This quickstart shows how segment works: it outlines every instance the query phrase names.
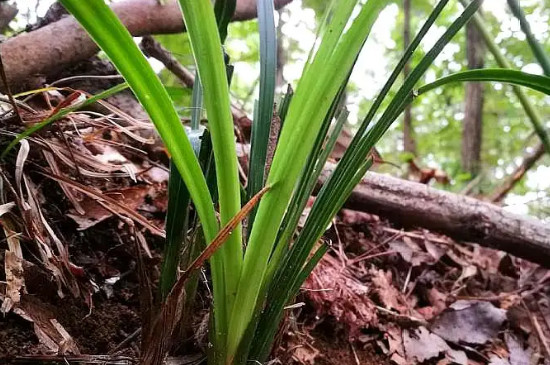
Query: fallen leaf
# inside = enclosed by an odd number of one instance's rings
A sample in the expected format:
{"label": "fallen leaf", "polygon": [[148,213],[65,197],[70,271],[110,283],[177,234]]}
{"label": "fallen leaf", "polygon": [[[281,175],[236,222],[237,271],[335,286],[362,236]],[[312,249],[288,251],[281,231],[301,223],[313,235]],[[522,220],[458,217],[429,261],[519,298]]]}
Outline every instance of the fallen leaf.
{"label": "fallen leaf", "polygon": [[510,364],[507,359],[505,359],[493,354],[489,358],[489,365],[510,365]]}
{"label": "fallen leaf", "polygon": [[446,353],[446,357],[452,364],[456,364],[467,365],[468,363],[468,358],[465,352],[464,351],[449,349]]}
{"label": "fallen leaf", "polygon": [[[79,203],[85,212],[85,214],[81,215],[75,212],[67,214],[67,216],[74,220],[78,225],[78,230],[85,230],[92,227],[101,222],[113,216],[113,212],[107,209],[101,204],[99,204],[96,200],[87,196]],[[109,191],[104,193],[103,194],[114,199],[128,207],[129,209],[136,210],[144,203],[146,197],[149,193],[150,187],[145,185],[141,185],[132,187]]]}
{"label": "fallen leaf", "polygon": [[528,347],[524,349],[524,347],[520,340],[514,335],[506,331],[505,337],[505,341],[508,348],[509,354],[509,361],[511,365],[527,365],[531,364],[531,360],[533,353],[532,349]]}
{"label": "fallen leaf", "polygon": [[439,336],[431,332],[422,326],[414,330],[403,330],[403,342],[407,358],[410,363],[420,362],[421,363],[427,360],[437,357],[442,353],[445,353],[451,349],[444,340]]}
{"label": "fallen leaf", "polygon": [[434,316],[439,314],[447,308],[447,295],[442,293],[438,290],[436,288],[432,288],[428,290],[428,299],[430,303],[434,309],[433,314]]}
{"label": "fallen leaf", "polygon": [[294,349],[292,357],[297,361],[302,364],[311,364],[311,365],[315,364],[315,360],[318,356],[321,353],[317,349],[311,346],[300,346]]}
{"label": "fallen leaf", "polygon": [[405,312],[407,308],[402,302],[401,295],[392,282],[392,275],[390,271],[386,272],[382,270],[378,270],[373,268],[374,269],[369,270],[375,293],[380,301],[386,309],[393,309],[401,313]]}
{"label": "fallen leaf", "polygon": [[435,318],[430,327],[432,331],[446,340],[454,343],[483,344],[496,337],[503,323],[506,319],[506,311],[495,307],[490,302],[462,301],[457,301],[448,309]]}
{"label": "fallen leaf", "polygon": [[[25,319],[33,323],[35,332],[40,342],[46,346],[52,353],[61,355],[70,354],[78,355],[80,352],[75,341],[56,319],[54,314],[48,307],[48,305],[32,295],[22,295],[20,303],[14,306],[13,312]],[[0,299],[4,299],[0,295]]]}

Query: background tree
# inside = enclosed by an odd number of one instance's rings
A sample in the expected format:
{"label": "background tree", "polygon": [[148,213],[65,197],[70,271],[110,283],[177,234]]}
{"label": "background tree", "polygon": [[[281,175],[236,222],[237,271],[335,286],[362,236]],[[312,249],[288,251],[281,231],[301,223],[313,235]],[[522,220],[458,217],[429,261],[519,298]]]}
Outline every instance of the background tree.
{"label": "background tree", "polygon": [[[480,172],[481,164],[481,160],[483,113],[484,88],[483,84],[478,82],[471,82],[466,85],[464,115],[462,135],[462,147],[461,154],[463,170],[468,173],[473,177],[477,176]],[[466,50],[468,69],[479,69],[484,67],[484,45],[478,30],[473,23],[469,23],[466,28]]]}

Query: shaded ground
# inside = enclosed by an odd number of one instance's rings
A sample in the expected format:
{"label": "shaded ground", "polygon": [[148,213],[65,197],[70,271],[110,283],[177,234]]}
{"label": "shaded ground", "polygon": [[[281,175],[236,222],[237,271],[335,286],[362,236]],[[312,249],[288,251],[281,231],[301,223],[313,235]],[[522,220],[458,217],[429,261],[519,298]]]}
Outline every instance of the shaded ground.
{"label": "shaded ground", "polygon": [[[336,224],[327,233],[326,238],[333,240],[333,252],[326,256],[305,285],[298,299],[298,306],[289,318],[285,335],[276,352],[282,364],[363,364],[464,363],[515,364],[544,362],[546,346],[542,341],[548,336],[548,272],[528,263],[520,262],[500,253],[473,246],[459,246],[445,237],[422,231],[406,232],[397,230],[374,216],[343,210]],[[106,243],[105,234],[116,236],[117,219],[113,218],[92,228],[71,245],[72,262],[84,268],[87,278],[94,281],[99,289],[93,296],[91,311],[82,298],[75,299],[68,295],[61,300],[55,292],[55,286],[39,285],[34,288],[29,279],[27,289],[30,297],[39,301],[40,308],[49,311],[73,339],[81,354],[90,354],[134,357],[139,352],[139,336],[134,333],[140,326],[138,275],[135,269],[135,251],[131,242],[124,242],[129,236],[119,234],[123,243]],[[0,354],[3,359],[51,353],[51,348],[34,330],[32,324],[12,312],[0,319]],[[153,256],[148,262],[158,264],[155,254],[155,239],[151,239]],[[80,239],[94,236],[85,245]],[[113,284],[108,284],[113,277],[118,278]]]}
{"label": "shaded ground", "polygon": [[[69,359],[83,359],[87,355],[105,355],[103,363],[130,363],[138,353],[144,288],[155,292],[163,240],[159,237],[167,205],[166,194],[167,177],[166,155],[147,139],[154,134],[150,124],[121,112],[105,103],[93,110],[78,113],[31,137],[12,154],[0,174],[7,193],[3,197],[0,221],[4,236],[0,244],[0,299],[5,316],[0,317],[0,364],[23,356],[47,356],[63,354]],[[550,273],[537,266],[473,244],[456,243],[446,237],[423,230],[405,231],[372,215],[344,210],[324,237],[332,242],[332,248],[303,286],[296,305],[290,310],[282,341],[273,352],[282,364],[395,364],[438,363],[518,365],[545,363],[550,356]],[[70,95],[53,93],[34,97],[31,101],[36,111],[22,111],[24,120],[30,123],[41,120]],[[201,282],[194,332],[199,334],[209,300],[207,287]],[[203,356],[201,352],[207,345],[204,336],[197,335],[175,353]],[[19,132],[23,127],[13,122],[4,133]],[[28,363],[39,363],[39,358],[33,357]],[[142,280],[144,272],[150,281]]]}

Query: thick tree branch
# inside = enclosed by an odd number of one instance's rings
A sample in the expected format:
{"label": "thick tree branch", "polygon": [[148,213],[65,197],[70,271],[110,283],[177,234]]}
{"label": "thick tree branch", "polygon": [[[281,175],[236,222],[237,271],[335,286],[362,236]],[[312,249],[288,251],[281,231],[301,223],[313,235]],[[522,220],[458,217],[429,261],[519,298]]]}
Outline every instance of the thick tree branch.
{"label": "thick tree branch", "polygon": [[[0,45],[0,51],[4,58],[4,63],[9,84],[15,89],[24,89],[30,77],[56,72],[80,61],[87,59],[97,53],[98,48],[85,32],[72,17],[67,17],[29,33],[24,33],[9,39]],[[184,27],[179,7],[176,0],[168,1],[166,5],[160,6],[157,0],[127,0],[113,3],[112,8],[134,36],[141,36],[151,34],[177,33],[183,31]],[[239,21],[251,19],[256,16],[256,0],[238,0],[234,19]],[[276,9],[285,5],[293,0],[275,0]],[[2,85],[2,92],[6,86]]]}
{"label": "thick tree branch", "polygon": [[[411,182],[375,173],[369,172],[360,185],[356,187],[345,205],[347,208],[376,214],[387,218],[391,221],[407,227],[422,227],[442,233],[456,240],[478,243],[483,246],[503,251],[550,268],[550,227],[535,219],[514,214],[494,205],[471,198],[431,188],[425,185]],[[325,180],[331,169],[330,168],[323,173]]]}

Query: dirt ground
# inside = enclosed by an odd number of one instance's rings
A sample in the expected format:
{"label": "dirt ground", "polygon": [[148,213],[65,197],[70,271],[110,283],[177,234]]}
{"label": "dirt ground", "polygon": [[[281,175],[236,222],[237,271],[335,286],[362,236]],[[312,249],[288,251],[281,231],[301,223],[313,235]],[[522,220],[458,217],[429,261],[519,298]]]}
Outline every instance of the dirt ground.
{"label": "dirt ground", "polygon": [[[428,232],[399,230],[373,216],[351,211],[343,211],[325,238],[333,241],[333,248],[305,284],[287,324],[284,336],[274,353],[281,364],[411,364],[418,363],[519,364],[523,358],[545,364],[545,343],[549,322],[547,272],[530,264],[515,260],[505,255],[476,247],[459,245],[442,236]],[[109,355],[108,359],[133,359],[139,352],[140,335],[135,333],[140,327],[139,277],[136,268],[135,246],[120,228],[117,218],[112,218],[80,233],[65,221],[65,238],[70,240],[71,262],[85,271],[79,281],[91,280],[97,285],[88,306],[86,298],[75,298],[66,291],[63,299],[58,296],[55,283],[37,265],[26,268],[26,293],[18,309],[38,310],[58,322],[66,332],[78,353],[67,352],[67,359],[81,359],[88,355]],[[16,309],[0,318],[0,358],[3,363],[40,363],[52,353],[52,346],[41,332],[49,330],[35,326]],[[152,257],[147,260],[151,268],[158,267],[158,239],[150,238]],[[453,317],[453,313],[475,307],[483,302],[483,309],[464,312],[467,317]],[[444,338],[438,327],[454,333],[454,337]],[[461,326],[463,320],[479,328],[479,334],[467,326]],[[472,343],[464,343],[468,336],[480,337]],[[194,344],[190,352],[198,352],[203,344]],[[208,296],[203,285],[200,290],[201,296]],[[451,307],[462,300],[463,307]],[[482,322],[494,325],[482,328]],[[197,311],[198,321],[204,311]]]}

